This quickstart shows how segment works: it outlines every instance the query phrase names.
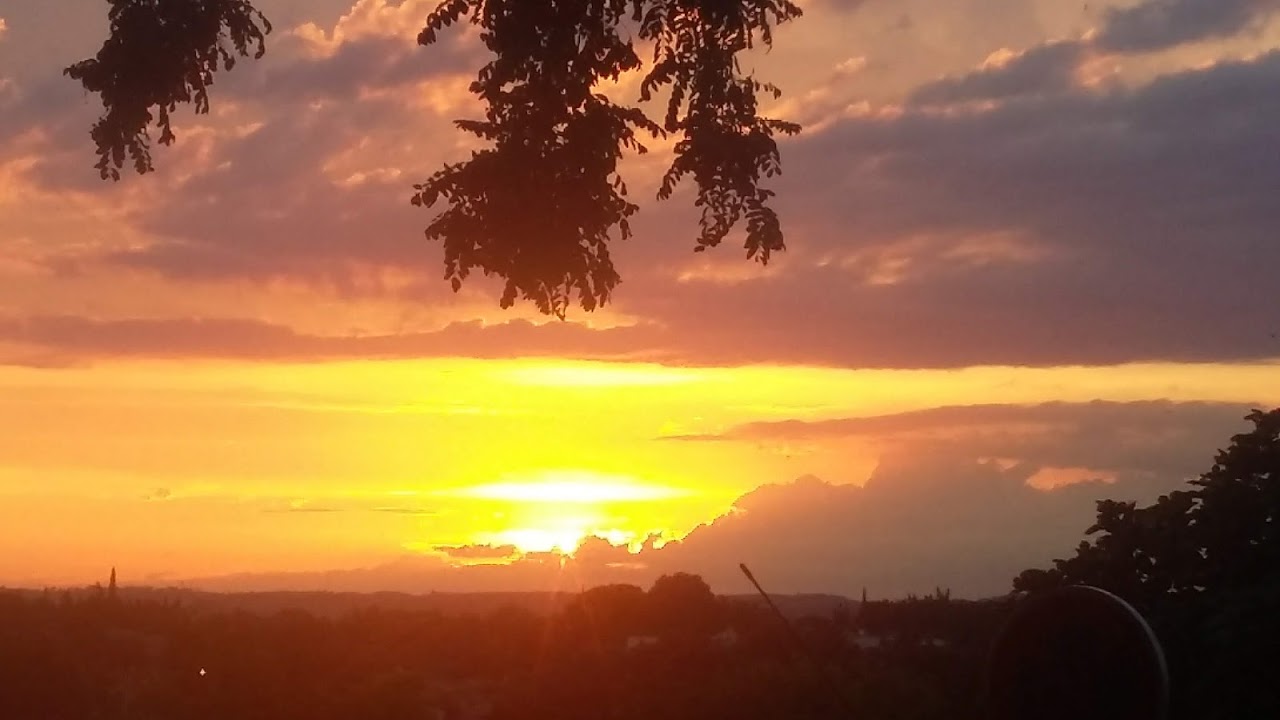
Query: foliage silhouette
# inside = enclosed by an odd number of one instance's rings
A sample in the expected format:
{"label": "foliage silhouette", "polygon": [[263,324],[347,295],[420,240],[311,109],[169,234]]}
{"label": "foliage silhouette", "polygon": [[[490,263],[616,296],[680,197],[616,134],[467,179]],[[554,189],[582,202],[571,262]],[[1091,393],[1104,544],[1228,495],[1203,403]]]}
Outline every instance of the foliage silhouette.
{"label": "foliage silhouette", "polygon": [[65,74],[81,83],[87,91],[100,94],[105,112],[90,131],[100,159],[96,165],[103,179],[118,180],[127,156],[139,174],[153,170],[149,129],[154,121],[160,130],[159,143],[169,145],[175,141],[171,115],[179,103],[193,103],[198,113],[207,113],[210,107],[209,88],[218,69],[231,70],[239,56],[261,57],[265,51],[265,36],[272,30],[269,21],[246,0],[202,0],[195,2],[164,0],[109,0],[110,35],[95,57],[66,67]]}
{"label": "foliage silhouette", "polygon": [[1015,580],[1015,590],[1031,591],[1066,584],[1093,584],[1149,607],[1170,597],[1213,595],[1280,580],[1280,449],[1280,408],[1269,412],[1255,411],[1246,418],[1255,426],[1251,432],[1236,435],[1228,448],[1219,452],[1212,469],[1189,483],[1194,489],[1174,492],[1159,498],[1152,506],[1140,508],[1134,502],[1099,501],[1097,520],[1086,532],[1097,537],[1093,542],[1081,542],[1074,557],[1055,561],[1052,570],[1027,570]]}
{"label": "foliage silhouette", "polygon": [[1072,586],[1033,596],[1021,604],[993,644],[988,665],[985,704],[991,720],[1076,720],[1085,716],[1101,720],[1166,720],[1168,707],[1168,680],[1164,656],[1150,629],[1131,606],[1112,594],[1089,586]]}
{"label": "foliage silhouette", "polygon": [[[789,0],[443,0],[427,18],[418,43],[432,45],[443,30],[466,19],[480,28],[480,40],[493,56],[469,88],[486,106],[483,120],[458,120],[455,125],[490,144],[461,163],[448,164],[414,188],[414,206],[446,206],[426,227],[426,237],[443,243],[445,276],[456,292],[474,270],[503,279],[502,308],[527,299],[543,313],[562,318],[573,301],[589,312],[607,302],[620,280],[609,252],[609,242],[631,236],[630,218],[637,212],[617,167],[626,152],[646,153],[641,138],[675,136],[674,160],[662,179],[658,198],[669,199],[682,179],[693,176],[701,217],[695,252],[719,245],[742,222],[746,257],[765,263],[785,246],[780,220],[768,203],[774,194],[760,183],[782,170],[775,135],[798,133],[799,125],[759,115],[758,95],[781,92],[740,69],[739,55],[758,44],[771,47],[774,27],[801,16],[801,9]],[[128,156],[138,174],[153,170],[148,129],[155,121],[162,145],[174,142],[170,115],[178,103],[194,102],[197,113],[209,111],[209,88],[218,69],[230,70],[238,56],[262,56],[271,23],[246,0],[110,0],[111,34],[96,57],[71,66],[65,72],[101,97],[106,111],[92,129],[101,177],[115,179]],[[643,68],[636,43],[652,44],[652,62],[640,86],[640,103],[665,95],[665,111],[659,123],[637,106],[618,104],[596,90],[599,83]]]}
{"label": "foliage silhouette", "polygon": [[1229,447],[1219,452],[1211,469],[1189,483],[1193,489],[1173,492],[1147,507],[1109,500],[1099,502],[1097,521],[1087,532],[1096,537],[1079,545],[1073,557],[1056,560],[1052,568],[1026,570],[1014,580],[1015,590],[1034,593],[1072,584],[1089,584],[1114,592],[1137,607],[1151,622],[1168,653],[1173,679],[1175,716],[1191,718],[1280,717],[1280,693],[1266,674],[1274,665],[1274,648],[1280,645],[1280,623],[1274,611],[1280,604],[1280,409],[1250,413],[1251,431],[1234,436]]}
{"label": "foliage silhouette", "polygon": [[648,591],[648,601],[654,630],[658,637],[671,642],[704,643],[723,626],[724,614],[718,600],[704,580],[699,576],[686,573],[676,573],[659,577]]}

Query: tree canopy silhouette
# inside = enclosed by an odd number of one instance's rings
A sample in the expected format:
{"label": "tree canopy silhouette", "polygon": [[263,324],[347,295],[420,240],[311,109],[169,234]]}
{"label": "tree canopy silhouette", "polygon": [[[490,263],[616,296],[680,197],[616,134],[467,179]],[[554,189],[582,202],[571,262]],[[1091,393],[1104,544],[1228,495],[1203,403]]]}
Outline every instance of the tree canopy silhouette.
{"label": "tree canopy silhouette", "polygon": [[1195,718],[1274,717],[1280,714],[1280,695],[1271,676],[1275,649],[1280,642],[1280,620],[1274,610],[1280,606],[1280,409],[1250,413],[1251,431],[1233,436],[1230,446],[1219,452],[1211,469],[1189,483],[1193,489],[1174,492],[1143,508],[1132,502],[1100,501],[1096,523],[1087,532],[1096,537],[1079,545],[1073,557],[1056,560],[1053,568],[1026,570],[1014,580],[1015,589],[1035,593],[1065,585],[1092,585],[1112,591],[1135,605],[1152,623],[1169,653],[1174,681],[1176,717]]}
{"label": "tree canopy silhouette", "polygon": [[[589,311],[607,302],[620,279],[609,252],[609,241],[631,236],[630,218],[638,211],[617,168],[625,152],[646,153],[642,139],[675,136],[674,159],[661,181],[658,199],[668,199],[682,179],[693,177],[701,216],[695,252],[719,245],[741,222],[747,257],[765,263],[785,246],[781,225],[762,180],[781,172],[775,135],[799,132],[797,124],[760,116],[757,99],[763,93],[778,97],[779,89],[742,71],[738,57],[756,44],[772,45],[774,27],[801,16],[801,8],[788,0],[442,0],[426,19],[418,43],[430,46],[447,27],[467,20],[480,28],[480,40],[492,55],[469,88],[485,105],[484,119],[456,120],[457,127],[489,143],[463,162],[448,164],[414,188],[413,205],[444,208],[426,227],[426,236],[444,244],[445,277],[456,292],[474,270],[505,280],[500,306],[511,307],[519,298],[533,302],[541,312],[562,318],[573,301]],[[238,57],[263,55],[271,24],[248,0],[109,0],[110,35],[97,56],[68,67],[65,72],[101,97],[105,111],[91,130],[103,179],[117,179],[127,158],[139,174],[153,170],[149,129],[157,125],[161,145],[174,142],[171,114],[179,103],[193,103],[197,112],[208,112],[214,73],[232,68]],[[663,117],[654,121],[638,106],[615,103],[596,89],[600,82],[645,69],[636,44],[652,45],[652,58],[642,79],[638,102],[665,99]]]}
{"label": "tree canopy silhouette", "polygon": [[100,94],[105,111],[90,132],[100,158],[96,166],[103,179],[118,180],[127,156],[139,174],[153,170],[149,129],[153,123],[160,129],[159,143],[169,145],[175,141],[171,115],[179,103],[194,103],[196,113],[207,113],[210,107],[209,88],[219,67],[230,71],[240,56],[261,57],[265,52],[265,37],[272,29],[267,19],[246,0],[109,0],[110,35],[95,57],[71,65],[64,72],[91,92]]}
{"label": "tree canopy silhouette", "polygon": [[1097,537],[1091,542],[1081,542],[1072,558],[1056,560],[1052,569],[1026,571],[1015,580],[1015,589],[1031,591],[1067,584],[1089,584],[1108,589],[1148,608],[1168,596],[1220,595],[1262,585],[1280,583],[1280,408],[1269,412],[1255,411],[1248,416],[1254,430],[1234,436],[1229,447],[1219,452],[1211,469],[1189,484],[1194,488],[1163,495],[1153,505],[1138,508],[1136,502],[1099,501],[1097,520],[1086,532]]}

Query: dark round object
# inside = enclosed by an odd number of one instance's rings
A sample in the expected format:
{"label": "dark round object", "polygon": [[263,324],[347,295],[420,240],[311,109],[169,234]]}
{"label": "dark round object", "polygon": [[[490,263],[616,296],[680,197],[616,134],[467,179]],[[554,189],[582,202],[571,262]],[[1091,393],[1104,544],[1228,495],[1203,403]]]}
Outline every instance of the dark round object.
{"label": "dark round object", "polygon": [[1109,592],[1086,586],[1069,586],[1024,600],[995,641],[988,669],[986,701],[990,720],[1163,720],[1168,713],[1168,676],[1163,653],[1151,628],[1130,604]]}

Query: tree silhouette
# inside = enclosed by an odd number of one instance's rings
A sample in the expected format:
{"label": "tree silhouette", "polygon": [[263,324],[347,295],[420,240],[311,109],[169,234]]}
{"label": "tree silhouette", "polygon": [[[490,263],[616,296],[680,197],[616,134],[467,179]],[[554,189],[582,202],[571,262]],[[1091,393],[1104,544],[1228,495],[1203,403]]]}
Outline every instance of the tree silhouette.
{"label": "tree silhouette", "polygon": [[609,647],[622,646],[630,635],[646,634],[649,624],[646,615],[646,596],[644,591],[635,585],[614,584],[596,587],[583,592],[573,606],[582,612],[594,636]]}
{"label": "tree silhouette", "polygon": [[[492,56],[469,88],[486,106],[483,120],[458,120],[455,125],[490,144],[461,163],[447,165],[415,187],[414,206],[446,206],[426,227],[426,236],[444,244],[445,277],[456,292],[474,270],[506,280],[499,302],[504,309],[525,298],[542,312],[563,318],[571,301],[590,311],[607,302],[620,279],[608,250],[610,240],[630,237],[629,219],[638,211],[616,166],[626,152],[646,153],[641,137],[675,136],[674,160],[662,179],[657,197],[668,199],[683,178],[693,177],[701,216],[695,252],[716,246],[744,222],[746,256],[764,263],[785,246],[781,226],[761,180],[780,173],[780,158],[774,135],[798,133],[799,125],[760,116],[758,94],[778,95],[780,90],[740,70],[739,55],[759,43],[771,47],[774,27],[800,16],[802,10],[790,0],[442,0],[427,18],[418,43],[430,46],[445,28],[469,19]],[[218,69],[230,70],[239,56],[262,56],[271,24],[246,0],[110,0],[110,35],[96,57],[68,67],[66,73],[100,96],[106,111],[91,130],[102,178],[118,179],[127,157],[139,174],[153,170],[148,128],[158,126],[162,145],[174,142],[171,113],[179,103],[194,103],[197,112],[209,111],[209,88]],[[665,114],[656,122],[637,106],[618,104],[596,91],[599,82],[644,69],[636,44],[652,45],[652,60],[641,82],[639,102],[665,97]]]}
{"label": "tree silhouette", "polygon": [[723,627],[726,619],[725,611],[707,583],[698,575],[680,572],[659,577],[647,592],[653,628],[658,636],[669,643],[696,645],[705,642],[715,633]]}
{"label": "tree silhouette", "polygon": [[1280,604],[1280,409],[1250,413],[1251,431],[1234,436],[1228,448],[1219,452],[1211,469],[1189,483],[1193,489],[1170,493],[1148,507],[1108,500],[1099,502],[1097,522],[1087,531],[1096,538],[1081,543],[1073,557],[1055,560],[1052,568],[1025,571],[1014,580],[1014,589],[1034,593],[1063,585],[1086,584],[1110,590],[1134,604],[1152,623],[1169,653],[1178,715],[1189,718],[1270,717],[1280,715],[1280,695],[1266,669],[1274,666],[1274,648],[1280,645],[1280,621],[1274,611]]}
{"label": "tree silhouette", "polygon": [[1072,558],[1056,560],[1051,570],[1027,570],[1015,580],[1015,590],[1035,591],[1064,584],[1092,584],[1115,592],[1146,607],[1168,596],[1227,592],[1280,580],[1280,408],[1269,412],[1255,411],[1247,417],[1255,429],[1233,437],[1229,447],[1219,452],[1212,469],[1189,483],[1195,489],[1177,491],[1161,497],[1151,506],[1140,508],[1134,502],[1099,501],[1097,520],[1086,532],[1097,537],[1091,542],[1082,542]]}
{"label": "tree silhouette", "polygon": [[109,0],[110,35],[95,57],[74,64],[63,71],[89,91],[100,94],[105,112],[90,130],[100,161],[95,165],[103,178],[118,180],[127,156],[139,174],[153,170],[148,129],[153,123],[160,129],[159,143],[170,145],[177,139],[172,130],[171,115],[179,103],[194,103],[197,113],[207,113],[210,107],[209,88],[219,67],[230,71],[239,55],[261,57],[265,51],[265,36],[272,30],[269,21],[246,0],[202,0],[198,2],[165,0]]}

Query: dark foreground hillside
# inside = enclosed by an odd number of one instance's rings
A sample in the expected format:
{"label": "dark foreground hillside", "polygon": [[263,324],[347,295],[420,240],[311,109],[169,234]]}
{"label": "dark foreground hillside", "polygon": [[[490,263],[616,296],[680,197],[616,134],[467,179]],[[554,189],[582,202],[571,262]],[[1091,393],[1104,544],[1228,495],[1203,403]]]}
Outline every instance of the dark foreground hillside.
{"label": "dark foreground hillside", "polygon": [[836,718],[858,707],[860,717],[976,718],[976,690],[985,647],[1008,608],[1004,602],[970,603],[939,597],[895,603],[835,604],[807,598],[808,605],[834,609],[794,620],[795,635],[759,603],[747,598],[718,598],[694,575],[664,577],[648,591],[631,586],[607,586],[566,598],[556,611],[542,614],[518,603],[473,614],[373,604],[332,616],[296,609],[268,612],[200,606],[153,593],[101,590],[76,593],[5,593],[0,604],[0,717],[18,719],[291,718],[490,718],[500,720],[631,718]]}

